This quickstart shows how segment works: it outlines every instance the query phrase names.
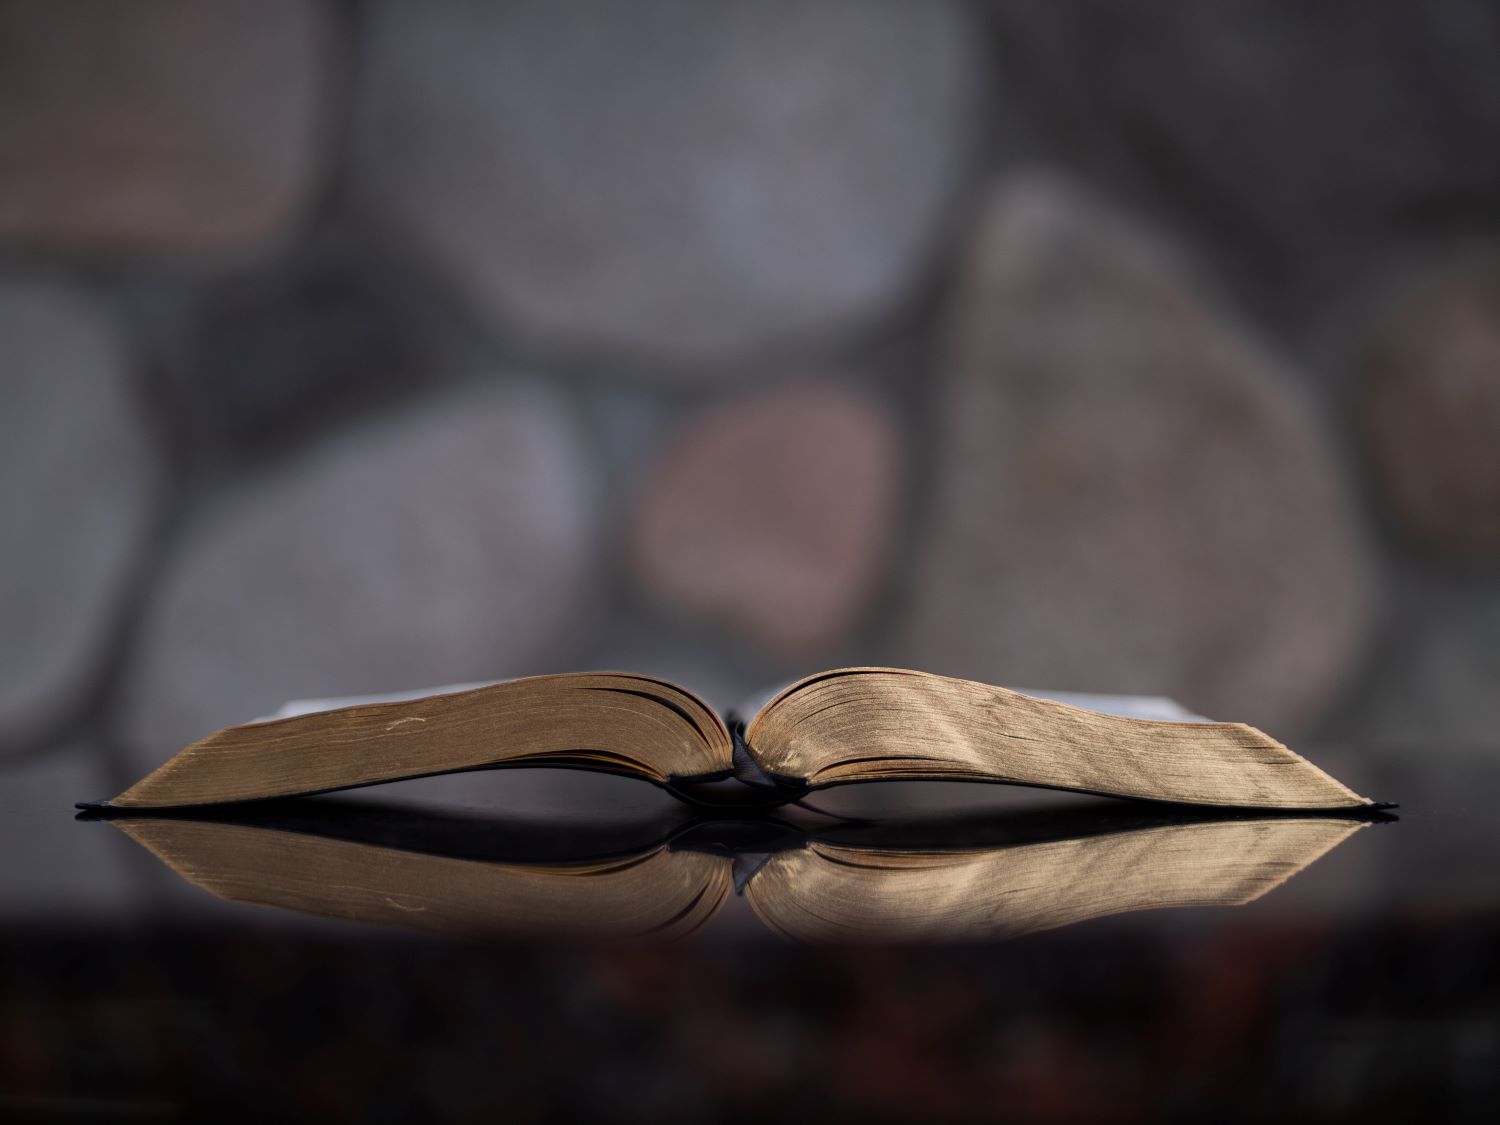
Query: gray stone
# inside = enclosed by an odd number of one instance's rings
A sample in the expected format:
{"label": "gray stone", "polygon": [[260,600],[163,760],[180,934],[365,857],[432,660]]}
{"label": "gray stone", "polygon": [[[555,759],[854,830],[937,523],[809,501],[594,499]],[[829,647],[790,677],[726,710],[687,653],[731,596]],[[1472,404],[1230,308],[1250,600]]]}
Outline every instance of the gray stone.
{"label": "gray stone", "polygon": [[1365,353],[1357,391],[1363,445],[1388,510],[1407,538],[1426,550],[1455,559],[1500,564],[1500,261],[1460,266],[1395,309],[1376,327]]}
{"label": "gray stone", "polygon": [[999,50],[998,71],[1005,102],[1059,156],[1123,183],[1225,250],[1225,260],[1247,273],[1276,311],[1294,319],[1322,314],[1327,296],[1359,269],[1372,244],[1396,236],[1442,230],[1463,216],[1493,226],[1500,184],[1500,74],[1494,47],[1500,40],[1500,9],[1490,0],[1413,4],[1403,0],[1132,0],[1076,0],[1070,3],[985,0]]}
{"label": "gray stone", "polygon": [[897,662],[986,681],[1030,687],[1170,695],[1203,715],[1262,723],[1273,732],[1293,733],[1325,705],[1358,654],[1369,614],[1369,579],[1344,489],[1310,405],[1254,342],[1201,298],[1170,256],[1148,236],[1058,180],[1035,176],[1011,181],[983,215],[960,288],[949,343],[951,366],[941,406],[934,496],[919,534],[915,594],[893,650]]}
{"label": "gray stone", "polygon": [[125,342],[104,310],[82,294],[54,284],[0,280],[0,499],[0,585],[0,745],[26,744],[73,716],[88,703],[154,516],[162,476],[158,454],[134,391]]}
{"label": "gray stone", "polygon": [[557,404],[538,391],[507,387],[461,390],[417,408],[357,426],[212,507],[185,533],[164,573],[131,659],[122,724],[141,772],[213,729],[265,715],[290,699],[383,692],[560,670],[549,665],[587,608],[596,562],[593,498],[576,432]]}
{"label": "gray stone", "polygon": [[1496,734],[1500,723],[1500,598],[1493,593],[1473,595],[1450,594],[1433,602],[1421,598],[1397,614],[1376,661],[1328,731],[1329,736],[1368,752],[1384,748],[1408,754],[1471,754],[1494,759]]}
{"label": "gray stone", "polygon": [[15,926],[116,917],[143,902],[146,885],[137,856],[138,848],[106,823],[77,823],[74,802],[106,799],[119,789],[104,758],[96,749],[82,745],[67,745],[0,763],[0,882],[0,924]]}
{"label": "gray stone", "polygon": [[868,393],[832,384],[804,384],[723,402],[688,418],[647,475],[631,526],[630,555],[637,578],[654,600],[678,613],[721,622],[778,655],[797,657],[816,653],[846,636],[874,592],[890,553],[904,468],[903,443],[891,412]]}
{"label": "gray stone", "polygon": [[330,47],[324,9],[316,0],[161,0],[148,4],[100,4],[85,0],[0,0],[0,237],[68,251],[188,254],[242,252],[285,229],[306,200],[316,174]]}
{"label": "gray stone", "polygon": [[981,81],[977,34],[961,5],[944,0],[737,0],[707,5],[681,0],[557,4],[533,0],[491,6],[445,0],[374,5],[355,117],[354,188],[396,220],[457,281],[481,311],[534,340],[570,351],[612,350],[648,362],[716,362],[793,338],[821,338],[863,325],[901,299],[927,263],[974,143]]}

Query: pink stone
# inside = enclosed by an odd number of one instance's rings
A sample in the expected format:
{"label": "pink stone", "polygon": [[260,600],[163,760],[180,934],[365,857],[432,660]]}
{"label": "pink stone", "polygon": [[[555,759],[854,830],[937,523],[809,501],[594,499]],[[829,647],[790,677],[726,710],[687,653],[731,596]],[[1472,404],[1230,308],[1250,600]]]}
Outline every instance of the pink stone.
{"label": "pink stone", "polygon": [[808,383],[716,405],[687,419],[644,483],[631,530],[630,559],[640,583],[657,600],[681,614],[722,622],[779,655],[803,655],[839,640],[853,626],[880,578],[889,552],[905,452],[889,409],[870,395],[841,385]]}

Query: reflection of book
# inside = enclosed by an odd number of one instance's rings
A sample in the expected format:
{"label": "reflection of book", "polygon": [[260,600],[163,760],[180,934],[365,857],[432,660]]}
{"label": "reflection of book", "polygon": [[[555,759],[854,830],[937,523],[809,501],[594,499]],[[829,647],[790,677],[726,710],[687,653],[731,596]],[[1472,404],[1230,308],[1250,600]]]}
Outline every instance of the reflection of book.
{"label": "reflection of book", "polygon": [[1365,825],[1320,818],[1161,825],[1132,831],[1003,848],[931,853],[843,847],[817,843],[772,857],[745,889],[756,914],[774,931],[803,940],[857,940],[865,935],[891,939],[1007,937],[1065,926],[1108,915],[1158,907],[1241,905],[1265,894]]}
{"label": "reflection of book", "polygon": [[679,936],[700,927],[736,889],[770,930],[807,941],[970,939],[1014,936],[1111,914],[1157,907],[1244,904],[1266,893],[1369,823],[1364,818],[1249,814],[1229,820],[1191,811],[1119,806],[1054,814],[1025,813],[900,825],[844,825],[811,832],[779,821],[698,822],[662,837],[654,831],[594,840],[566,826],[527,830],[495,822],[305,802],[275,803],[238,816],[128,815],[112,822],[184,878],[220,898],[363,922],[448,930],[603,937]]}
{"label": "reflection of book", "polygon": [[116,808],[173,807],[317,793],[431,774],[509,766],[559,766],[619,773],[652,782],[687,800],[706,804],[781,803],[828,786],[879,780],[954,780],[1003,782],[1189,804],[1271,808],[1347,808],[1372,804],[1267,735],[1244,724],[1164,721],[1124,717],[963,680],[893,669],[853,668],[813,676],[788,687],[763,707],[744,730],[726,723],[694,695],[661,680],[616,673],[543,676],[404,701],[362,704],[228,728],[193,744],[109,803]]}

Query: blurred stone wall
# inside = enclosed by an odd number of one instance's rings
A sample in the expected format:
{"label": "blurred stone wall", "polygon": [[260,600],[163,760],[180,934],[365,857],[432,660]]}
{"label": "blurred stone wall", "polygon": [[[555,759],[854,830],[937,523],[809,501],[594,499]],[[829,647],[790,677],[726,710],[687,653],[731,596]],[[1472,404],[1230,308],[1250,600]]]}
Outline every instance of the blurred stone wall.
{"label": "blurred stone wall", "polygon": [[607,666],[665,674],[725,707],[764,685],[839,663],[892,663],[1020,686],[1157,693],[1285,735],[1456,748],[1494,742],[1500,667],[1500,12],[1490,3],[923,0],[504,1],[0,0],[0,744],[13,754],[73,754],[104,794],[208,730],[269,711],[286,699]]}

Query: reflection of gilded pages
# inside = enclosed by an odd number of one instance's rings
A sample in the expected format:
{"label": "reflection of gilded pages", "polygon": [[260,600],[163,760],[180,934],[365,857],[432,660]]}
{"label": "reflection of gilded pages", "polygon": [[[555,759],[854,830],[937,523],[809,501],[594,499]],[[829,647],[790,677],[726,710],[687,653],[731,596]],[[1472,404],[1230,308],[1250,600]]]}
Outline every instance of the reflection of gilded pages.
{"label": "reflection of gilded pages", "polygon": [[878,851],[811,843],[807,848],[778,855],[751,882],[745,892],[760,918],[772,929],[789,937],[814,940],[855,939],[867,933],[895,939],[1007,937],[1070,925],[1096,917],[1158,907],[1240,905],[1260,897],[1327,852],[1364,824],[1358,822],[1302,819],[1182,824],[988,850],[930,853]]}
{"label": "reflection of gilded pages", "polygon": [[1107,811],[1062,817],[1010,816],[967,827],[989,843],[959,848],[930,833],[841,828],[810,834],[783,824],[749,829],[752,838],[716,838],[713,825],[679,831],[667,840],[625,849],[609,858],[580,860],[440,854],[428,833],[397,847],[403,825],[387,814],[376,833],[337,810],[324,821],[304,814],[288,822],[191,818],[129,818],[113,823],[188,881],[224,899],[367,923],[515,935],[557,934],[590,937],[678,936],[702,926],[737,887],[766,926],[785,937],[810,941],[979,939],[1021,935],[1112,914],[1159,907],[1239,905],[1264,895],[1369,823],[1361,819],[1277,817],[1229,820]]}

